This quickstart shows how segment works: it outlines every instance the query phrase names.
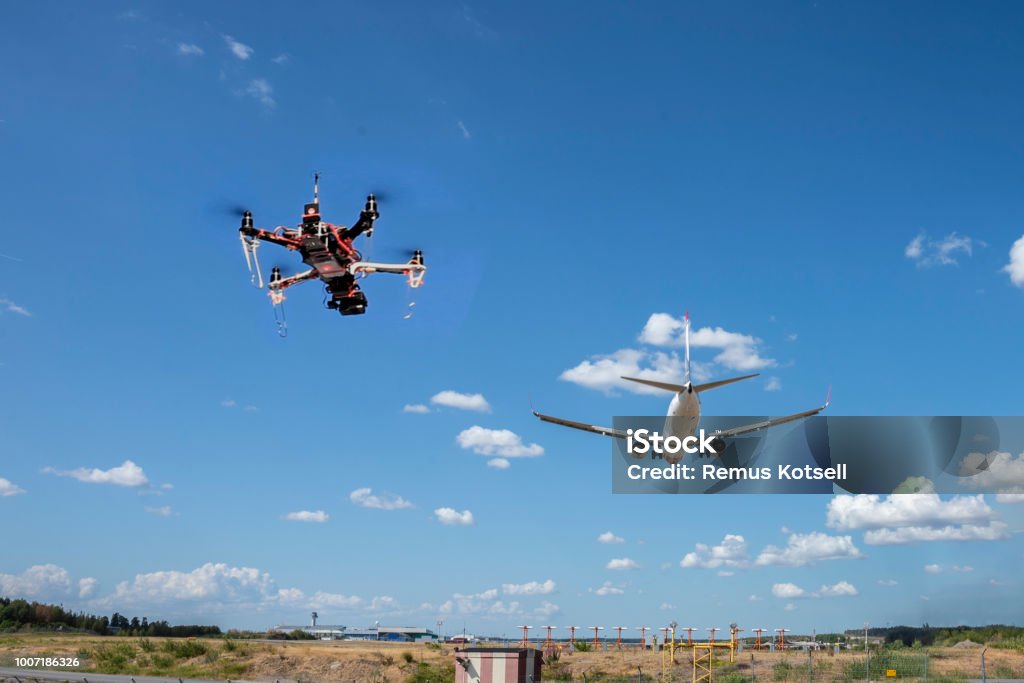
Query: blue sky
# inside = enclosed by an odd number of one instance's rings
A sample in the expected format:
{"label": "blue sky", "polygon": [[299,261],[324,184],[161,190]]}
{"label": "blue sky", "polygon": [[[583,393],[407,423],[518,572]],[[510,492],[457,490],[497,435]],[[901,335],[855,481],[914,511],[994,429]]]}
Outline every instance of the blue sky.
{"label": "blue sky", "polygon": [[[721,414],[779,414],[815,406],[832,383],[835,415],[1020,414],[1019,355],[1024,278],[1024,237],[1024,99],[1018,86],[1024,11],[1015,4],[782,2],[698,4],[309,3],[302,8],[246,3],[6,4],[0,28],[0,408],[1,591],[99,610],[258,628],[320,612],[322,621],[362,626],[377,620],[511,635],[516,624],[729,625],[830,629],[873,623],[1018,622],[1024,508],[1011,497],[836,500],[817,496],[612,496],[605,439],[537,423],[528,407],[601,424],[616,415],[660,413],[668,397],[637,393],[608,379],[626,368],[674,374],[678,349],[639,340],[652,315],[691,312],[707,343],[694,350],[700,372],[716,378],[756,369],[763,377],[707,396],[705,410]],[[367,191],[385,191],[373,254],[422,245],[431,269],[411,320],[403,320],[408,294],[399,279],[368,279],[369,314],[344,320],[324,309],[315,284],[294,289],[287,302],[290,336],[278,339],[266,297],[249,286],[236,235],[237,221],[216,209],[236,200],[252,207],[258,225],[294,224],[317,169],[326,218],[351,223]],[[289,260],[264,248],[265,265]]]}

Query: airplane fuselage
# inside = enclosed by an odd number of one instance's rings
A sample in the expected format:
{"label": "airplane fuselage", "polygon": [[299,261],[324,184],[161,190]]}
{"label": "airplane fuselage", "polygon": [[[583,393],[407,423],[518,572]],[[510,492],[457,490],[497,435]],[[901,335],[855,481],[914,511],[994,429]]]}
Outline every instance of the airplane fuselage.
{"label": "airplane fuselage", "polygon": [[673,435],[681,439],[696,435],[701,414],[701,404],[698,392],[694,391],[692,383],[687,382],[682,391],[676,392],[669,405],[663,432],[666,436]]}

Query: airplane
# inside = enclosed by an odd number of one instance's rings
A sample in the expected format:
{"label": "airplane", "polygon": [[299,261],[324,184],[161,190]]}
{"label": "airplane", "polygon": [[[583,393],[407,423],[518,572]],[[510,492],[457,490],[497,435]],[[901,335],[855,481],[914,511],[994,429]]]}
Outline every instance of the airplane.
{"label": "airplane", "polygon": [[[687,311],[684,322],[684,344],[685,348],[684,381],[682,385],[646,379],[626,377],[622,379],[675,393],[669,404],[666,420],[665,435],[674,435],[680,439],[696,435],[701,415],[700,393],[758,376],[757,373],[695,385],[691,380],[690,345],[690,319]],[[817,408],[738,427],[714,430],[710,444],[715,453],[721,454],[726,451],[726,440],[816,415],[825,410],[830,404],[831,386],[824,404]],[[564,419],[540,413],[533,409],[533,414],[542,421],[615,438],[627,439],[627,431]],[[681,461],[684,454],[680,452],[676,454],[666,452],[663,456],[666,462],[674,465]]]}

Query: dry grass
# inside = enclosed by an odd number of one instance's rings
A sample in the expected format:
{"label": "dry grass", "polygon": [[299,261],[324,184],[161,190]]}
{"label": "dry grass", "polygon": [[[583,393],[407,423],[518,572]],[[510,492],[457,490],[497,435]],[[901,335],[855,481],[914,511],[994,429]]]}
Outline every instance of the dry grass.
{"label": "dry grass", "polygon": [[[403,643],[298,641],[278,642],[208,639],[174,639],[41,634],[0,635],[0,664],[12,666],[14,657],[35,656],[81,656],[86,671],[140,675],[148,674],[191,678],[389,683],[403,683],[412,676],[421,662],[434,667],[452,664],[454,647]],[[545,678],[580,679],[584,672],[592,682],[604,677],[635,676],[639,666],[647,676],[655,676],[667,669],[674,670],[678,679],[688,678],[691,663],[689,650],[678,651],[676,666],[666,665],[662,653],[631,648],[598,652],[561,653],[545,670]],[[724,675],[729,670],[748,678],[753,654],[758,680],[771,681],[773,671],[779,679],[806,680],[807,653],[747,653],[738,653],[735,665],[725,666],[728,657],[719,657],[719,671]],[[980,678],[980,650],[973,648],[930,648],[929,679]],[[985,664],[989,677],[1024,678],[1024,652],[989,648]],[[840,680],[845,667],[863,661],[863,653],[845,652],[835,655],[824,652],[814,654],[815,680]],[[791,670],[794,675],[779,677],[777,672]],[[919,651],[904,650],[908,655]]]}

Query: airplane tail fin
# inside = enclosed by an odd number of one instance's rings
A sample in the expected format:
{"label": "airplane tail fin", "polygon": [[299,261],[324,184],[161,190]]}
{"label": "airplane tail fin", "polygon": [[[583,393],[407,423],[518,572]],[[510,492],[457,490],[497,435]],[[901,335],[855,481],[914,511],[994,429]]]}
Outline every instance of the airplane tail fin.
{"label": "airplane tail fin", "polygon": [[690,340],[689,336],[690,328],[690,321],[688,311],[686,311],[684,325],[685,351],[684,378],[686,384],[691,384],[691,379],[690,346]]}

